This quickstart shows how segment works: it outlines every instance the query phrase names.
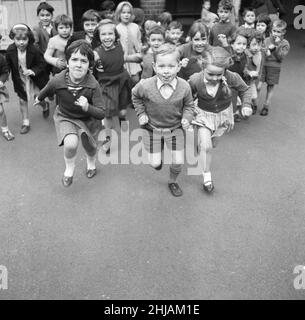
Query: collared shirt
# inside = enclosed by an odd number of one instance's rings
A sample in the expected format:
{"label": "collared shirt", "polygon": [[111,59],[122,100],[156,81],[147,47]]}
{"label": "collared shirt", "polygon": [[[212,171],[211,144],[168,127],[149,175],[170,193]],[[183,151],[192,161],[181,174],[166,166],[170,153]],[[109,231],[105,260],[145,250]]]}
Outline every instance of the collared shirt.
{"label": "collared shirt", "polygon": [[207,93],[212,97],[215,97],[219,88],[220,84],[219,82],[216,86],[214,86],[210,85],[208,81],[204,78],[204,81],[206,88]]}
{"label": "collared shirt", "polygon": [[171,82],[167,84],[162,82],[158,77],[157,79],[157,87],[160,93],[164,99],[169,99],[172,95],[175,90],[176,90],[177,84],[178,83],[177,78],[174,78]]}
{"label": "collared shirt", "polygon": [[53,26],[51,24],[48,26],[43,26],[43,27],[47,32],[50,36],[53,28]]}

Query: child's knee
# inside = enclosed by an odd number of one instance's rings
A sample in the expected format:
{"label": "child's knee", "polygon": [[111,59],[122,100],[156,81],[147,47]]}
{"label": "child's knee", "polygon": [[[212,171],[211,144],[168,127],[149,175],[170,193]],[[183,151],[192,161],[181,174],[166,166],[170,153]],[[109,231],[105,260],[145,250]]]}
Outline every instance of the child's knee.
{"label": "child's knee", "polygon": [[120,109],[119,116],[120,119],[125,119],[127,114],[127,110],[125,109],[121,110]]}
{"label": "child's knee", "polygon": [[77,149],[79,140],[77,135],[73,134],[70,134],[65,137],[64,142],[65,149],[68,151],[73,151]]}

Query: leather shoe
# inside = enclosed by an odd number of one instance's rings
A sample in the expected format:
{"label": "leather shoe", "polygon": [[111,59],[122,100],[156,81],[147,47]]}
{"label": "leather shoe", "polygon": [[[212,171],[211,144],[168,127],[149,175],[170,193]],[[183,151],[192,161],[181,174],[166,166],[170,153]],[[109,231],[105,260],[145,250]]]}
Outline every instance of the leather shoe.
{"label": "leather shoe", "polygon": [[30,126],[28,125],[22,125],[20,132],[20,134],[27,134],[30,130]]}
{"label": "leather shoe", "polygon": [[168,186],[171,192],[174,197],[181,197],[183,194],[183,192],[179,186],[178,183],[169,183]]}
{"label": "leather shoe", "polygon": [[74,176],[70,177],[63,176],[62,181],[64,187],[66,187],[66,188],[71,186],[73,182],[73,177]]}
{"label": "leather shoe", "polygon": [[208,182],[207,182],[203,184],[203,190],[207,193],[211,194],[214,190],[214,185],[212,181]]}
{"label": "leather shoe", "polygon": [[86,175],[88,179],[92,179],[97,173],[97,170],[95,169],[91,169],[93,170],[87,170]]}

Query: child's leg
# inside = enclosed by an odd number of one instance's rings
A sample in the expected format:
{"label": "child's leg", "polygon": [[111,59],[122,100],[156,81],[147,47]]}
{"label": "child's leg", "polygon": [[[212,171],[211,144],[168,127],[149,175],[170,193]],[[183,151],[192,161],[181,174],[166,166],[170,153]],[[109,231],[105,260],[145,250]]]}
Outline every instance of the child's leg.
{"label": "child's leg", "polygon": [[19,99],[20,106],[20,110],[22,118],[22,125],[20,133],[23,134],[25,134],[29,132],[30,128],[29,112],[28,107],[28,102],[22,99]]}
{"label": "child's leg", "polygon": [[260,114],[262,116],[267,116],[269,113],[269,108],[271,100],[274,94],[275,85],[271,84],[268,84],[267,86],[267,90],[266,97],[265,101],[263,105],[263,108]]}
{"label": "child's leg", "polygon": [[92,178],[95,176],[96,172],[96,160],[97,148],[91,144],[87,135],[83,133],[81,136],[81,138],[82,144],[86,152],[87,158],[87,176],[88,178]]}
{"label": "child's leg", "polygon": [[183,150],[179,150],[181,151],[172,151],[172,163],[170,167],[170,176],[169,183],[175,183],[182,170],[182,168],[184,161],[184,154]]}
{"label": "child's leg", "polygon": [[106,136],[105,140],[102,143],[102,148],[104,152],[108,153],[110,150],[111,143],[111,139],[113,124],[113,118],[111,117],[106,117],[108,118],[104,118],[104,125],[106,132]]}
{"label": "child's leg", "polygon": [[160,170],[162,167],[162,153],[160,152],[156,153],[148,153],[148,160],[150,164],[150,166],[157,170]]}
{"label": "child's leg", "polygon": [[66,167],[66,169],[64,175],[66,177],[73,177],[75,168],[75,164],[76,156],[79,140],[78,136],[75,134],[70,134],[65,137],[64,142],[64,156]]}
{"label": "child's leg", "polygon": [[8,128],[6,115],[4,109],[3,105],[4,104],[0,103],[0,124],[3,137],[8,141],[10,141],[14,140],[15,137],[14,136],[10,131]]}
{"label": "child's leg", "polygon": [[[211,137],[212,135],[211,131],[207,128],[205,127],[201,127],[203,128],[199,128],[198,133],[199,142],[200,158],[203,176],[204,182],[204,186],[208,188],[212,188],[213,184],[211,174],[212,151],[213,148],[212,139]],[[210,192],[213,190],[209,191]]]}

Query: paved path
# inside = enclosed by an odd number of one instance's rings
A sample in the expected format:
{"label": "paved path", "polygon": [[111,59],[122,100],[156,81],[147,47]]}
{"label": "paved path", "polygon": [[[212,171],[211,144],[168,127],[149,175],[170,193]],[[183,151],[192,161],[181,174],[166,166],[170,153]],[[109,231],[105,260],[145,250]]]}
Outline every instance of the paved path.
{"label": "paved path", "polygon": [[[56,145],[55,131],[51,119],[44,121],[39,111],[32,110],[32,131],[26,137],[18,134],[20,122],[16,99],[12,97],[8,112],[10,126],[16,134],[16,139],[12,144],[0,139],[0,265],[5,265],[9,271],[9,290],[0,292],[0,299],[240,299],[292,298],[304,299],[305,292],[295,290],[293,286],[295,265],[305,265],[305,228],[304,209],[305,205],[304,126],[305,112],[304,103],[305,93],[304,32],[289,33],[293,49],[284,66],[280,86],[277,90],[269,118],[255,116],[247,123],[238,124],[235,131],[223,139],[215,152],[213,171],[216,188],[215,194],[209,198],[200,189],[201,177],[182,175],[180,181],[184,191],[184,198],[173,200],[166,187],[168,167],[157,173],[145,165],[99,166],[100,171],[95,180],[89,181],[84,176],[85,160],[83,151],[78,159],[75,182],[69,190],[62,188],[60,180],[64,167],[62,152]],[[136,126],[135,115],[131,112],[132,127]]]}

